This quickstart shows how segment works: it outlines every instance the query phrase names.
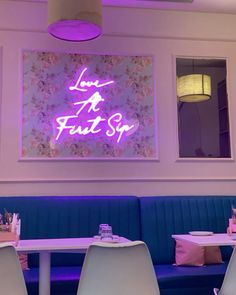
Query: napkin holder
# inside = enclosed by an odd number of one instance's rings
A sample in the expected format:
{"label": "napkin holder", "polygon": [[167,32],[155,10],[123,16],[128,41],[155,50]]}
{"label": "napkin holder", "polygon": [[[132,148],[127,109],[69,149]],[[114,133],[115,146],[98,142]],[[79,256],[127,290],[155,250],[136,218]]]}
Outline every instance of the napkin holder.
{"label": "napkin holder", "polygon": [[15,241],[16,237],[16,232],[13,231],[13,233],[11,230],[11,226],[1,225],[0,226],[0,242]]}
{"label": "napkin holder", "polygon": [[20,234],[20,223],[16,225],[18,226],[13,226],[13,224],[8,225],[2,224],[0,226],[0,242],[15,242],[17,246],[19,240]]}
{"label": "napkin holder", "polygon": [[15,242],[18,238],[16,233],[4,231],[5,232],[1,231],[0,232],[0,242],[9,242],[13,241]]}

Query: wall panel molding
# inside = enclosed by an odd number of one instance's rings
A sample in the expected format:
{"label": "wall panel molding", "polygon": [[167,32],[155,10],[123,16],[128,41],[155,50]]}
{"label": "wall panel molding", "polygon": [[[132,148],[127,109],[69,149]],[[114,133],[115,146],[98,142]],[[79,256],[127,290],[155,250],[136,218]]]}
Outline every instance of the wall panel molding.
{"label": "wall panel molding", "polygon": [[161,182],[171,182],[169,183],[176,182],[184,183],[187,182],[204,182],[202,183],[211,182],[236,182],[236,177],[228,178],[223,178],[225,177],[219,178],[220,177],[210,178],[211,177],[205,178],[195,178],[191,177],[185,178],[175,178],[177,177],[169,178],[159,177],[147,178],[143,177],[142,179],[141,177],[135,178],[108,178],[103,177],[99,178],[88,178],[66,179],[54,178],[56,179],[51,178],[49,179],[37,178],[31,179],[33,178],[26,178],[22,179],[18,178],[4,178],[0,179],[0,183],[10,184],[11,183],[93,183],[100,182],[98,183],[125,182],[154,182],[152,183]]}

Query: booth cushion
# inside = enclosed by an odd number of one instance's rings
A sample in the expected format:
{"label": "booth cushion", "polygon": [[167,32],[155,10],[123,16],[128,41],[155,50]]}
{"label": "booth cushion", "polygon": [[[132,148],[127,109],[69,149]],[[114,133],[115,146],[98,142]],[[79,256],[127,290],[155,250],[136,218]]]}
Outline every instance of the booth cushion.
{"label": "booth cushion", "polygon": [[220,248],[217,246],[205,247],[196,245],[196,244],[186,241],[180,240],[176,240],[176,250],[175,259],[176,265],[187,265],[198,266],[202,266],[205,264],[218,264],[223,262]]}
{"label": "booth cushion", "polygon": [[200,267],[188,266],[177,266],[168,264],[166,265],[154,265],[155,270],[158,280],[162,295],[169,294],[179,294],[183,295],[187,294],[198,295],[208,294],[212,294],[213,287],[220,287],[223,281],[224,274],[227,267],[227,263],[222,263],[224,264],[210,265]]}
{"label": "booth cushion", "polygon": [[[72,295],[76,294],[81,273],[82,266],[58,266],[56,267],[52,267],[51,270],[51,294],[55,294],[58,295],[62,294],[65,295]],[[38,285],[39,273],[39,269],[37,268],[31,268],[30,271],[24,271],[24,276],[27,283],[27,288],[28,294],[38,294],[39,290]]]}
{"label": "booth cushion", "polygon": [[223,263],[220,247],[216,246],[212,246],[210,247],[204,247],[204,264],[206,265],[215,264],[219,264]]}
{"label": "booth cushion", "polygon": [[175,261],[176,265],[184,265],[199,266],[203,266],[205,261],[204,256],[204,247],[199,247],[199,246],[192,243],[179,240],[177,240],[176,243],[176,250]]}

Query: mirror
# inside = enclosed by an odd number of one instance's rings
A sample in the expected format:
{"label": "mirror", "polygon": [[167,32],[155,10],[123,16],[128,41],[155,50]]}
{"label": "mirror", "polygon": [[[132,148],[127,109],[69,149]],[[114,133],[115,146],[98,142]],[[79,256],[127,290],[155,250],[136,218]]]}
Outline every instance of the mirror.
{"label": "mirror", "polygon": [[[179,149],[179,158],[231,158],[230,141],[230,135],[229,120],[226,75],[226,59],[211,59],[189,58],[176,58],[177,90],[178,129]],[[190,89],[194,86],[194,90]]]}

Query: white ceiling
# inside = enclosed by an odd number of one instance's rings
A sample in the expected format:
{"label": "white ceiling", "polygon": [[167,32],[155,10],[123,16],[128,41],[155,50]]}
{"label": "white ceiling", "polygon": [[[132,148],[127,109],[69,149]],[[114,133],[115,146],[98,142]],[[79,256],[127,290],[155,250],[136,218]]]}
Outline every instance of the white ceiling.
{"label": "white ceiling", "polygon": [[206,12],[221,13],[225,13],[236,14],[236,0],[195,0],[191,3],[180,3],[174,2],[170,2],[166,0],[161,1],[159,0],[102,0],[104,5],[120,6],[127,7],[136,7],[149,8],[171,10],[197,11]]}

